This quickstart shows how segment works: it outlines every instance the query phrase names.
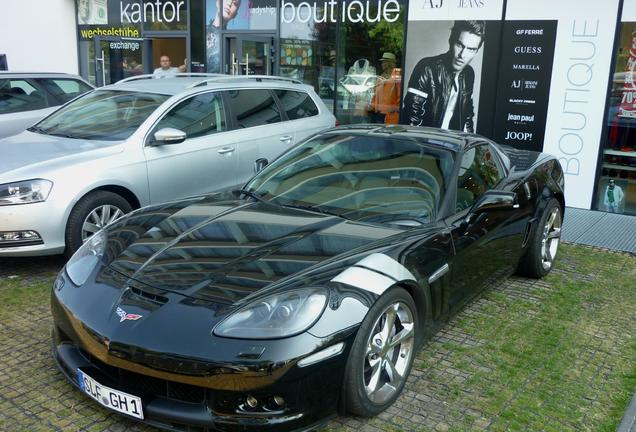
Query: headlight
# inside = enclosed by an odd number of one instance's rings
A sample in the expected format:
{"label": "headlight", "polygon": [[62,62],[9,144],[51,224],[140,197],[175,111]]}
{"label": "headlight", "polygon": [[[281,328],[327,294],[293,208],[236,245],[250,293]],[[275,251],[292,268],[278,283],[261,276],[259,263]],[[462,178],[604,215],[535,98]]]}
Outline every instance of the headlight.
{"label": "headlight", "polygon": [[219,324],[214,330],[214,334],[218,336],[249,339],[266,339],[286,337],[299,333],[307,329],[319,318],[323,311],[327,300],[326,292],[316,288],[308,288],[274,295],[261,299],[241,309]]}
{"label": "headlight", "polygon": [[100,230],[86,241],[77,251],[66,264],[66,271],[69,277],[74,284],[79,286],[84,284],[95,267],[99,262],[104,253],[107,237],[104,231]]}
{"label": "headlight", "polygon": [[35,203],[44,201],[47,199],[53,185],[52,181],[41,179],[33,179],[24,181],[0,185],[0,205],[9,205]]}

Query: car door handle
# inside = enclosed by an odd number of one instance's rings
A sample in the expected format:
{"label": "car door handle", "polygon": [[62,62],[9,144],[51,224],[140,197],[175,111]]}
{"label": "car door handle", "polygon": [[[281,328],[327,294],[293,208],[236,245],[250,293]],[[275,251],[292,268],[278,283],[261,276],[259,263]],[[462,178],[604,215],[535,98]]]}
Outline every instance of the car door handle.
{"label": "car door handle", "polygon": [[233,147],[225,147],[218,150],[219,155],[220,154],[226,154],[234,152],[235,148]]}
{"label": "car door handle", "polygon": [[280,137],[280,141],[283,142],[288,142],[292,140],[292,136],[290,135],[287,135]]}

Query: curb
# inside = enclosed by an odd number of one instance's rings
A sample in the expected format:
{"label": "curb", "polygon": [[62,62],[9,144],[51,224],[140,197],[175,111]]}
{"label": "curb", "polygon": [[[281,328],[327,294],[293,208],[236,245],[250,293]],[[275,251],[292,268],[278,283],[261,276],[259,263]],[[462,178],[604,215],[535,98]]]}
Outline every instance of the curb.
{"label": "curb", "polygon": [[635,392],[627,408],[622,420],[617,429],[617,432],[636,432],[636,392]]}

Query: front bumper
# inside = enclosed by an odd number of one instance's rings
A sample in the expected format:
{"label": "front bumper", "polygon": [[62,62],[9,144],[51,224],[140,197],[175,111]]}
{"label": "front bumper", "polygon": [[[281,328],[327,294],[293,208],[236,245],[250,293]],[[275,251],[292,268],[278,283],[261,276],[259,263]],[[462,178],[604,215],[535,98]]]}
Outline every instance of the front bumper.
{"label": "front bumper", "polygon": [[18,205],[0,206],[0,231],[24,231],[31,230],[37,232],[43,239],[35,244],[21,245],[13,245],[9,242],[0,244],[0,257],[19,256],[49,255],[62,253],[65,247],[64,236],[66,225],[66,208],[58,207],[51,199],[44,202]]}
{"label": "front bumper", "polygon": [[[259,363],[250,360],[244,364],[220,365],[199,375],[168,372],[161,368],[150,368],[149,364],[170,363],[172,354],[164,354],[163,358],[145,358],[144,365],[119,358],[115,350],[103,347],[108,353],[106,358],[93,345],[82,343],[83,336],[75,332],[76,327],[65,319],[59,312],[63,307],[53,294],[52,299],[55,324],[53,331],[54,357],[60,369],[71,383],[79,387],[76,370],[80,369],[103,385],[137,396],[141,398],[146,423],[169,430],[234,431],[269,431],[310,430],[337,413],[348,350],[356,334],[353,330],[338,340],[345,343],[345,349],[338,355],[305,367],[299,367],[296,359],[265,359]],[[249,408],[245,402],[249,395],[260,401],[256,409]],[[274,396],[282,397],[286,403],[281,407],[274,403]]]}
{"label": "front bumper", "polygon": [[[230,411],[233,405],[243,404],[244,396],[238,393],[217,391],[138,375],[114,368],[88,357],[78,348],[68,343],[55,346],[54,356],[59,368],[67,379],[79,389],[76,370],[80,369],[106,386],[130,393],[143,394],[142,401],[145,418],[144,422],[163,429],[177,431],[187,430],[214,431],[243,431],[250,430],[267,432],[284,431],[309,431],[322,424],[336,413],[336,405],[330,409],[326,407],[307,407],[301,412],[297,409],[290,412],[272,410],[268,413]],[[268,394],[283,394],[287,396],[286,401],[316,392],[315,385],[324,386],[324,379],[317,381],[309,377],[305,382],[275,386],[252,393],[258,400],[266,400]],[[130,379],[130,383],[121,383],[124,378]]]}

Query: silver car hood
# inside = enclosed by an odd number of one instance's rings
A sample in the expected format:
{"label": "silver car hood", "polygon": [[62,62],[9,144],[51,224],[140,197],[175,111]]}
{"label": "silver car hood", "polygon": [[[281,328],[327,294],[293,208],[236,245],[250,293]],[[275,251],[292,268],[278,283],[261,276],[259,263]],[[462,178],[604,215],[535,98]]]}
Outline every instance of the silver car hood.
{"label": "silver car hood", "polygon": [[102,141],[67,138],[24,131],[20,134],[0,139],[0,175],[5,174],[13,170],[35,165],[42,162],[50,161],[115,146],[124,141]]}

